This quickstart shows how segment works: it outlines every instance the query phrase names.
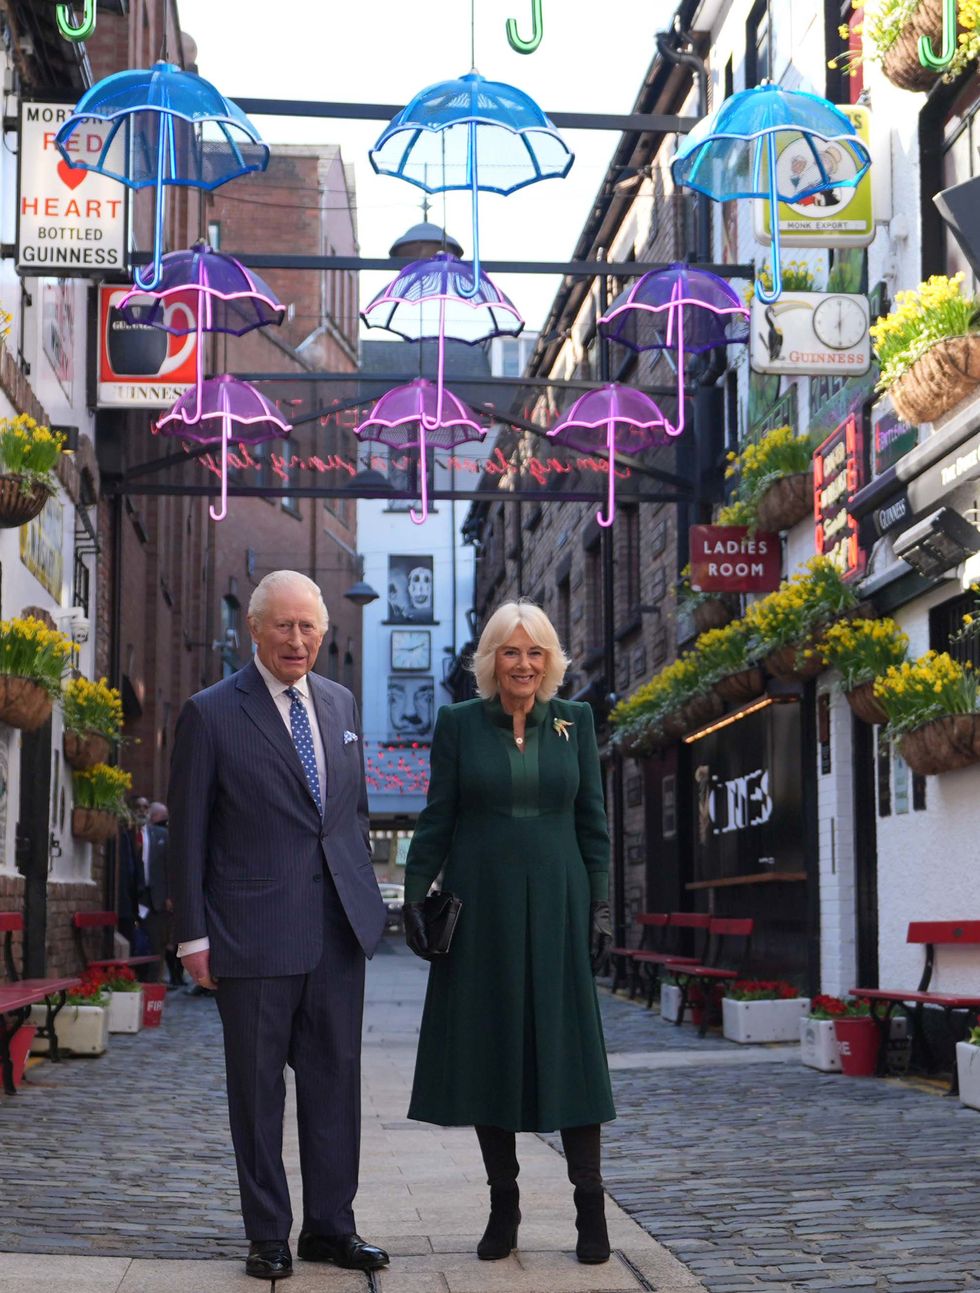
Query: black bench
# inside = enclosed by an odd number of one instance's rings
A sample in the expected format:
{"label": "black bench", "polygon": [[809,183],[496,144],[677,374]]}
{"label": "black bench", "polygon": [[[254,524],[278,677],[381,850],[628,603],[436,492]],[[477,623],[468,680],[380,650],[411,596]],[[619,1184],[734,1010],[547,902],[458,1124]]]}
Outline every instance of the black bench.
{"label": "black bench", "polygon": [[[708,929],[708,950],[703,963],[692,964],[685,960],[668,961],[664,967],[673,975],[681,989],[681,999],[676,1022],[678,1026],[682,1023],[692,987],[697,986],[704,994],[704,1007],[698,1035],[704,1036],[708,1027],[709,1005],[713,994],[720,987],[744,976],[749,957],[754,920],[750,918],[727,918],[711,917]],[[732,940],[741,941],[742,946],[737,969],[719,965],[723,952],[730,956],[729,947]]]}

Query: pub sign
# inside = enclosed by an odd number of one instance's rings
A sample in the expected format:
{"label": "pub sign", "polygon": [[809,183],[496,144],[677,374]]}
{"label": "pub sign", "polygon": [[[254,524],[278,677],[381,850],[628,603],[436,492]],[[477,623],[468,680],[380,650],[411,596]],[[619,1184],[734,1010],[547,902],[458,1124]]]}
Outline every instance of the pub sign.
{"label": "pub sign", "polygon": [[744,526],[695,525],[690,528],[689,543],[691,573],[690,582],[693,590],[703,592],[762,593],[772,591],[780,585],[782,567],[782,551],[778,534],[763,532],[752,533]]}
{"label": "pub sign", "polygon": [[814,490],[815,544],[817,553],[830,558],[843,578],[861,575],[866,563],[866,555],[859,542],[859,524],[848,512],[849,501],[865,482],[862,428],[857,415],[853,413],[819,445],[814,454]]}

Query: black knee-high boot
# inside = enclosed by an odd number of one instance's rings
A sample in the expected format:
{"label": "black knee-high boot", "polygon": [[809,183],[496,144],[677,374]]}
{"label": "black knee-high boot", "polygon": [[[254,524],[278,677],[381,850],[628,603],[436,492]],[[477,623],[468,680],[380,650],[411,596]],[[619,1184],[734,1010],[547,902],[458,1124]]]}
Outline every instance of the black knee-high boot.
{"label": "black knee-high boot", "polygon": [[516,1139],[514,1133],[494,1126],[478,1125],[475,1129],[479,1142],[490,1188],[491,1209],[486,1229],[477,1249],[477,1256],[483,1260],[498,1260],[507,1257],[517,1245],[517,1233],[521,1218],[517,1180],[519,1166],[516,1154]]}
{"label": "black knee-high boot", "polygon": [[567,1162],[568,1177],[573,1185],[578,1237],[576,1256],[581,1263],[596,1264],[607,1261],[611,1255],[604,1210],[604,1200],[600,1162],[600,1124],[561,1129],[561,1138]]}

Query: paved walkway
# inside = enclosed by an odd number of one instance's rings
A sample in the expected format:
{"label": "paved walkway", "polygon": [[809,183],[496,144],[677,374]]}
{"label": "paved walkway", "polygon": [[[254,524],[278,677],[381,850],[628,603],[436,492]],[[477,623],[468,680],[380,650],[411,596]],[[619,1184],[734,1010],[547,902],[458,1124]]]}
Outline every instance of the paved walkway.
{"label": "paved walkway", "polygon": [[[299,1263],[289,1293],[493,1293],[600,1293],[779,1290],[871,1289],[910,1293],[980,1290],[980,1180],[975,1149],[978,1116],[950,1099],[904,1084],[817,1074],[798,1065],[793,1047],[745,1048],[663,1024],[640,1005],[601,994],[619,1119],[605,1131],[613,1261],[586,1268],[575,1262],[570,1190],[554,1137],[521,1137],[523,1211],[520,1252],[503,1263],[480,1263],[473,1251],[486,1216],[486,1188],[473,1132],[413,1124],[404,1118],[426,967],[389,940],[369,970],[364,1053],[364,1137],[358,1229],[391,1251],[392,1267],[377,1278]],[[225,1110],[219,1027],[213,1002],[170,993],[161,1030],[113,1039],[107,1056],[37,1065],[18,1098],[0,1098],[0,1293],[253,1293],[263,1285],[242,1275],[243,1242]],[[287,1116],[286,1150],[292,1179],[299,1186],[294,1121]]]}

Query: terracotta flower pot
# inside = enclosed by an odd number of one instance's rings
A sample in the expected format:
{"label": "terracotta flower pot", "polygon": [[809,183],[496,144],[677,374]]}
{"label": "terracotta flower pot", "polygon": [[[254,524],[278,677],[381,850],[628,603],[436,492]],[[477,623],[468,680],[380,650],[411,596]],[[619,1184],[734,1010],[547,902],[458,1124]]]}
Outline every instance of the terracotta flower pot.
{"label": "terracotta flower pot", "polygon": [[735,612],[727,601],[720,597],[713,597],[696,605],[693,610],[693,621],[696,632],[699,634],[726,626],[734,617]]}
{"label": "terracotta flower pot", "polygon": [[980,715],[976,714],[945,715],[905,734],[899,740],[900,752],[912,771],[921,775],[932,775],[961,768],[980,761]]}
{"label": "terracotta flower pot", "polygon": [[42,726],[50,717],[53,706],[53,698],[35,679],[0,674],[0,721],[26,731],[32,731]]}
{"label": "terracotta flower pot", "polygon": [[66,760],[73,769],[86,770],[100,763],[105,763],[111,751],[111,744],[108,738],[97,732],[89,732],[82,734],[65,730],[63,738],[63,749]]}
{"label": "terracotta flower pot", "polygon": [[814,496],[813,471],[785,476],[768,486],[759,499],[756,508],[758,528],[765,531],[781,531],[790,529],[813,512]]}
{"label": "terracotta flower pot", "polygon": [[929,89],[936,80],[939,73],[923,66],[919,59],[918,47],[920,36],[925,35],[931,39],[933,50],[939,50],[942,46],[943,12],[943,0],[922,0],[903,25],[901,34],[885,55],[882,65],[885,76],[899,88],[912,91]]}
{"label": "terracotta flower pot", "polygon": [[86,808],[75,806],[72,811],[71,829],[73,837],[97,844],[104,842],[113,836],[118,829],[119,819],[112,813],[105,810]]}
{"label": "terracotta flower pot", "polygon": [[31,520],[40,513],[52,492],[44,485],[39,483],[27,484],[20,475],[0,474],[0,528],[17,528]]}
{"label": "terracotta flower pot", "polygon": [[874,695],[874,682],[873,680],[860,684],[844,694],[846,699],[855,715],[864,722],[871,724],[884,724],[888,722],[888,717],[880,702]]}
{"label": "terracotta flower pot", "polygon": [[716,693],[724,701],[738,704],[747,702],[763,694],[765,690],[765,678],[761,667],[755,666],[718,680],[715,686]]}
{"label": "terracotta flower pot", "polygon": [[903,422],[914,425],[924,422],[933,422],[954,407],[980,384],[980,335],[968,335],[940,340],[923,354],[888,389],[894,409]]}
{"label": "terracotta flower pot", "polygon": [[808,643],[799,645],[787,645],[776,649],[767,656],[763,662],[766,669],[773,677],[785,682],[806,681],[819,675],[826,666],[818,650],[808,656],[803,654],[808,648]]}

